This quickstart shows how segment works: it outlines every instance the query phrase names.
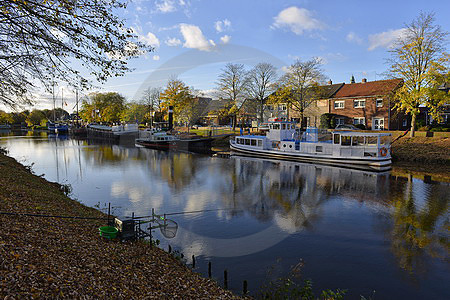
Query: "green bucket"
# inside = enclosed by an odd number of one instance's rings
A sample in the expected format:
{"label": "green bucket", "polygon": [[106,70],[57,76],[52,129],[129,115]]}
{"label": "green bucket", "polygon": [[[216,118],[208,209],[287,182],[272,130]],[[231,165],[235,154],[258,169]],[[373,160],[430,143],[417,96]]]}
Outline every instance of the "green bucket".
{"label": "green bucket", "polygon": [[115,227],[111,226],[103,226],[99,228],[99,230],[100,236],[104,237],[108,239],[112,239],[116,238],[118,230]]}

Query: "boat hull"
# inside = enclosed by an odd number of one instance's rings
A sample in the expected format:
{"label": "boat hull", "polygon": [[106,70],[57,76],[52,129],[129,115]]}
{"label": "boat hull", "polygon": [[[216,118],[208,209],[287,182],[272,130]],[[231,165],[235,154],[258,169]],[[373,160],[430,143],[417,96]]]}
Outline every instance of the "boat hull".
{"label": "boat hull", "polygon": [[197,139],[184,139],[165,141],[155,141],[144,139],[136,139],[135,144],[139,147],[143,147],[152,149],[163,150],[175,150],[206,153],[210,151],[212,139],[210,138],[201,138]]}
{"label": "boat hull", "polygon": [[286,160],[306,162],[323,164],[344,167],[367,170],[380,171],[386,171],[391,169],[391,158],[360,158],[344,157],[322,156],[311,154],[296,152],[285,152],[273,150],[253,149],[247,149],[232,143],[230,145],[231,151],[243,155],[255,157],[273,158]]}

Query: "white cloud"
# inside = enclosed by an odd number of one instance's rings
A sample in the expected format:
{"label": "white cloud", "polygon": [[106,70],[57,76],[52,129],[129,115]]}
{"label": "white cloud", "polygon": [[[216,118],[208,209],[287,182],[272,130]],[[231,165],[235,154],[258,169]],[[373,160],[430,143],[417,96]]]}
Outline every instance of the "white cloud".
{"label": "white cloud", "polygon": [[139,41],[140,41],[146,44],[147,45],[154,47],[159,47],[160,45],[159,39],[156,36],[156,35],[150,32],[144,35],[142,32],[142,29],[139,27],[136,28],[132,27],[130,28],[134,31],[132,32],[137,35]]}
{"label": "white cloud", "polygon": [[168,38],[165,42],[165,44],[172,47],[176,46],[181,45],[181,40],[180,40],[176,38]]}
{"label": "white cloud", "polygon": [[220,39],[223,44],[225,44],[229,43],[230,39],[231,41],[231,36],[227,35],[225,35],[220,38]]}
{"label": "white cloud", "polygon": [[161,12],[163,13],[167,13],[176,11],[176,8],[173,0],[162,0],[164,1],[157,2],[156,5],[156,9]]}
{"label": "white cloud", "polygon": [[186,2],[183,0],[179,0],[179,5],[182,6],[186,5]]}
{"label": "white cloud", "polygon": [[222,32],[231,29],[231,22],[227,19],[222,20],[224,21],[216,21],[214,26],[217,32]]}
{"label": "white cloud", "polygon": [[158,61],[160,58],[160,56],[158,55],[154,55],[153,58],[153,60]]}
{"label": "white cloud", "polygon": [[282,28],[286,27],[296,34],[300,35],[304,33],[304,31],[311,31],[317,29],[324,29],[324,24],[318,20],[312,17],[312,14],[309,10],[293,6],[288,8],[281,11],[274,19],[274,23],[272,24],[272,28]]}
{"label": "white cloud", "polygon": [[346,40],[349,42],[353,42],[360,45],[361,43],[362,45],[363,40],[358,35],[353,32],[349,32],[346,37]]}
{"label": "white cloud", "polygon": [[392,30],[390,30],[385,32],[374,34],[369,35],[368,40],[369,38],[369,46],[368,50],[371,51],[379,47],[391,48],[398,39],[405,35],[406,31],[405,27],[400,29]]}
{"label": "white cloud", "polygon": [[182,47],[196,49],[204,51],[210,51],[213,46],[216,44],[211,40],[208,41],[203,34],[200,28],[197,26],[189,24],[180,24],[180,30],[185,42]]}

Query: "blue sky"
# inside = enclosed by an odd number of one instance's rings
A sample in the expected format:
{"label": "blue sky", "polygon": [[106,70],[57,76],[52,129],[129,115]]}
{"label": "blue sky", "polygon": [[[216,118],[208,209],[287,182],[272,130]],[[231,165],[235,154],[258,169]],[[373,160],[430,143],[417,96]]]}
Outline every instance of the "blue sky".
{"label": "blue sky", "polygon": [[[148,87],[164,86],[170,76],[176,75],[190,86],[196,89],[208,91],[214,88],[217,76],[227,62],[238,62],[250,67],[259,60],[272,62],[280,68],[290,65],[298,58],[305,60],[315,57],[322,58],[324,74],[335,83],[349,81],[353,74],[358,82],[364,77],[371,81],[384,78],[382,74],[387,67],[384,61],[389,55],[387,51],[393,40],[398,37],[405,23],[409,23],[422,11],[435,13],[436,22],[446,31],[450,31],[450,1],[397,1],[393,0],[389,1],[255,1],[237,0],[217,1],[195,0],[133,0],[125,11],[120,11],[120,16],[126,19],[127,25],[133,28],[143,42],[155,47],[155,52],[149,53],[131,61],[130,66],[136,70],[123,77],[111,79],[97,91],[116,91],[122,94],[129,100],[138,99],[142,90]],[[63,93],[69,102],[68,111],[73,107],[73,95],[68,89]],[[42,95],[38,108],[49,107],[48,95]]]}

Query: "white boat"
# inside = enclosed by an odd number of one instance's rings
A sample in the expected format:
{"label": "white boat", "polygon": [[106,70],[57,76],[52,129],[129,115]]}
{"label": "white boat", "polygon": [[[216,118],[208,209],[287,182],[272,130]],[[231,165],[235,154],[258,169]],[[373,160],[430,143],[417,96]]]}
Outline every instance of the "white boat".
{"label": "white boat", "polygon": [[137,124],[128,124],[122,125],[110,126],[95,124],[89,124],[87,127],[87,136],[90,138],[99,138],[115,140],[124,140],[128,139],[132,142],[139,134],[139,129]]}
{"label": "white boat", "polygon": [[391,133],[382,133],[347,131],[336,131],[323,133],[319,133],[318,129],[314,127],[308,127],[306,131],[302,135],[298,134],[294,122],[269,122],[269,131],[266,136],[250,135],[246,135],[236,136],[234,140],[230,140],[230,147],[232,151],[245,155],[301,161],[306,161],[317,163],[380,171],[390,170],[391,166],[391,158],[390,149]]}

